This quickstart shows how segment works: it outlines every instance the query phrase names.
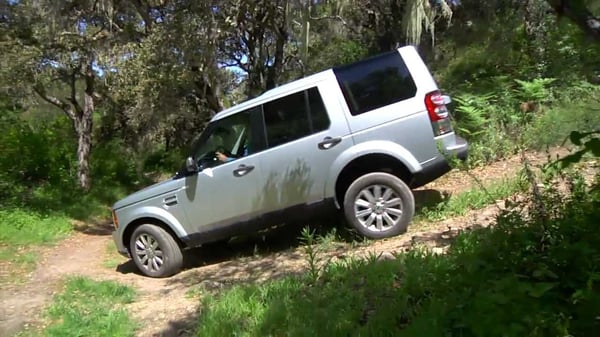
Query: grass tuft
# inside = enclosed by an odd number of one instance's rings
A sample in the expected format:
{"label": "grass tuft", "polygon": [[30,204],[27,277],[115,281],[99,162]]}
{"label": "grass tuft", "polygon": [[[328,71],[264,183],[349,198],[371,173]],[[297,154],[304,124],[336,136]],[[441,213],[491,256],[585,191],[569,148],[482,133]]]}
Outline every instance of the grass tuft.
{"label": "grass tuft", "polygon": [[95,281],[82,277],[74,277],[68,279],[62,293],[56,296],[48,311],[48,315],[53,322],[44,330],[44,335],[56,337],[61,336],[134,336],[136,326],[122,305],[132,302],[135,296],[135,292],[132,288],[110,281]]}
{"label": "grass tuft", "polygon": [[445,219],[449,217],[465,215],[468,211],[483,208],[499,200],[502,200],[516,193],[526,190],[527,186],[526,182],[520,173],[516,176],[511,178],[505,178],[501,180],[492,182],[483,188],[477,187],[460,193],[455,195],[450,195],[440,202],[428,205],[424,205],[415,218],[415,222],[428,221],[437,221]]}

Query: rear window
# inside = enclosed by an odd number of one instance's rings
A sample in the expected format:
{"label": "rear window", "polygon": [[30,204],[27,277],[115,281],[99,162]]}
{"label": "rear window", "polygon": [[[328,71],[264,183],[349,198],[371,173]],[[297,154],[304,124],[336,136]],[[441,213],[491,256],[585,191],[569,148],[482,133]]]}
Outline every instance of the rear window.
{"label": "rear window", "polygon": [[340,67],[334,69],[335,74],[349,108],[352,115],[357,115],[391,104],[416,96],[416,86],[405,63],[397,50],[389,53],[384,54],[346,66]]}

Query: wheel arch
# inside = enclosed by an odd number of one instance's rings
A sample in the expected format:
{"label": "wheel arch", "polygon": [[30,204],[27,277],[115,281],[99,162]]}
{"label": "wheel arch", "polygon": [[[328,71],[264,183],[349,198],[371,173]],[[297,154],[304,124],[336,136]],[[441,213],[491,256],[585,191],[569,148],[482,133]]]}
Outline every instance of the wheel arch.
{"label": "wheel arch", "polygon": [[365,154],[350,161],[339,171],[335,180],[334,199],[337,208],[341,208],[344,202],[344,197],[347,190],[352,183],[359,177],[372,172],[383,172],[391,174],[397,177],[409,185],[414,176],[414,171],[405,162],[394,156],[384,153],[377,152]]}
{"label": "wheel arch", "polygon": [[149,224],[157,226],[163,229],[173,238],[180,248],[186,247],[186,245],[179,237],[171,227],[162,220],[152,217],[147,216],[136,219],[129,223],[123,233],[122,238],[123,244],[131,255],[129,244],[132,236],[135,230],[140,226],[144,224]]}

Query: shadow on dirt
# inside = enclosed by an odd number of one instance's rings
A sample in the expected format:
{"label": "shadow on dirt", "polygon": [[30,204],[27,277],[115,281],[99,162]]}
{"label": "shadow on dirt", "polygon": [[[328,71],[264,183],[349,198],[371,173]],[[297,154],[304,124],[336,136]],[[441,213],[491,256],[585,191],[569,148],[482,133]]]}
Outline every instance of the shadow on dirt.
{"label": "shadow on dirt", "polygon": [[114,229],[113,224],[107,219],[103,219],[101,220],[92,220],[85,222],[76,222],[74,226],[75,231],[90,235],[99,236],[106,236],[110,235]]}
{"label": "shadow on dirt", "polygon": [[413,190],[413,194],[415,199],[415,214],[417,214],[425,209],[438,206],[447,203],[451,195],[444,191],[442,192],[432,189],[420,189],[418,190]]}
{"label": "shadow on dirt", "polygon": [[[302,230],[305,226],[293,224],[279,226],[253,235],[233,238],[227,242],[219,242],[206,244],[200,247],[186,249],[183,253],[184,261],[183,272],[172,278],[174,282],[190,283],[197,283],[198,280],[187,282],[184,275],[200,267],[207,267],[219,265],[219,269],[225,269],[235,265],[244,265],[243,261],[250,260],[260,260],[266,262],[259,265],[253,262],[253,268],[258,267],[257,274],[274,267],[266,261],[272,260],[272,256],[293,250],[302,244],[301,237]],[[337,242],[351,241],[350,237],[351,233],[338,234],[341,223],[331,225],[330,221],[328,225],[320,223],[308,226],[317,236],[334,235]],[[126,274],[133,273],[141,275],[131,259],[117,267],[117,271]],[[219,280],[228,276],[220,274]]]}

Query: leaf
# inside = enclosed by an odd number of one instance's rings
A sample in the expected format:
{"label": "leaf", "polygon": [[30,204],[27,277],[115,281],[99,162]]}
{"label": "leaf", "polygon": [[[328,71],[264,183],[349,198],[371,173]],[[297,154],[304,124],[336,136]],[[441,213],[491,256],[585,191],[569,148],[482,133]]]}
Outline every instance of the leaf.
{"label": "leaf", "polygon": [[538,298],[542,297],[543,295],[552,289],[556,287],[559,283],[560,282],[540,282],[532,285],[529,290],[528,293],[531,297]]}

